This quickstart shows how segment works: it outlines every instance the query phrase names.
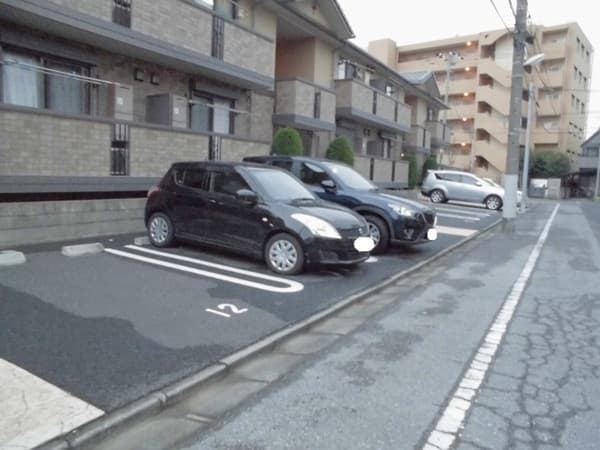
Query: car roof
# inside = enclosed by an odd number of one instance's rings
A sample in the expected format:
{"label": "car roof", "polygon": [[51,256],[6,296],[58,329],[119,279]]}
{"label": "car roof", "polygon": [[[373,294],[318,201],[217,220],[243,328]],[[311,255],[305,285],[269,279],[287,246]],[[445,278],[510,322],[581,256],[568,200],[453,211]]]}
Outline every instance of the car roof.
{"label": "car roof", "polygon": [[346,165],[344,162],[340,161],[323,158],[318,158],[303,156],[277,155],[259,155],[255,156],[246,157],[242,160],[251,162],[252,161],[265,161],[277,159],[280,160],[287,160],[308,162],[327,163]]}
{"label": "car roof", "polygon": [[280,170],[274,167],[273,168],[264,166],[265,165],[249,162],[228,161],[214,160],[210,160],[208,161],[182,161],[173,163],[171,167],[176,168],[203,167],[213,167],[211,168],[226,167],[232,168],[243,167],[265,169]]}

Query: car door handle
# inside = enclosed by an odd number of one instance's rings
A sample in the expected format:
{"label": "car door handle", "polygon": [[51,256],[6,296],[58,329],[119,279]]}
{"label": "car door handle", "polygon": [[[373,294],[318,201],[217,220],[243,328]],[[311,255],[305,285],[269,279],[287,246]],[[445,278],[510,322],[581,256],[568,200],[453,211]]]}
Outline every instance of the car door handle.
{"label": "car door handle", "polygon": [[217,204],[217,201],[213,199],[212,199],[208,201],[210,202],[209,203],[213,204]]}

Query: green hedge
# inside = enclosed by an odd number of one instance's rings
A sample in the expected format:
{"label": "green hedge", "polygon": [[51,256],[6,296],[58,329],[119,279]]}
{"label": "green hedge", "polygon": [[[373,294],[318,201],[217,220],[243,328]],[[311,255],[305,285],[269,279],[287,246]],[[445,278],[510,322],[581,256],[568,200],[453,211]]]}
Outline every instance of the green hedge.
{"label": "green hedge", "polygon": [[333,160],[340,161],[352,166],[354,161],[354,152],[350,143],[345,137],[338,137],[331,142],[327,150],[326,155],[327,159]]}
{"label": "green hedge", "polygon": [[278,130],[274,137],[272,147],[272,154],[291,156],[300,156],[304,154],[302,141],[299,132],[293,128],[288,127]]}
{"label": "green hedge", "polygon": [[410,189],[412,189],[419,183],[420,175],[416,157],[414,154],[408,154],[403,158],[409,162],[409,177],[408,184]]}

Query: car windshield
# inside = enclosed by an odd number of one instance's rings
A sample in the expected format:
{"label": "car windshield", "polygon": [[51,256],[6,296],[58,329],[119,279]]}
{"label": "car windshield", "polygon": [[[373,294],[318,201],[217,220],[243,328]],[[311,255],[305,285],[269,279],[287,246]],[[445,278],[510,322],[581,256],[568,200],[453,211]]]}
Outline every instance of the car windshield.
{"label": "car windshield", "polygon": [[301,182],[291,175],[283,171],[268,169],[252,169],[250,172],[253,179],[259,186],[260,192],[263,196],[274,200],[287,202],[301,200],[308,200],[313,201],[317,199]]}
{"label": "car windshield", "polygon": [[361,190],[373,190],[378,188],[375,185],[365,178],[355,170],[347,166],[328,162],[324,162],[323,165],[327,167],[331,172],[337,176],[344,185],[352,189]]}

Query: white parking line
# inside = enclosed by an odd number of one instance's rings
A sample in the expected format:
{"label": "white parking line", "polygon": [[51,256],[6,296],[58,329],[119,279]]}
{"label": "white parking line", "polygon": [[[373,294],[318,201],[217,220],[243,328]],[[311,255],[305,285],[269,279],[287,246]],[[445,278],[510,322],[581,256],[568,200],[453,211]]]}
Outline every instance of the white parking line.
{"label": "white parking line", "polygon": [[113,249],[105,249],[105,252],[118,256],[143,262],[150,264],[169,268],[206,277],[228,282],[265,291],[279,293],[294,293],[302,291],[305,287],[302,283],[264,274],[238,269],[197,259],[180,256],[134,246],[125,246],[128,248],[168,258],[184,261],[225,271],[245,275],[249,277],[270,281],[285,286],[283,287],[273,286],[243,279],[223,274],[211,272],[182,265],[145,257],[140,255],[135,254]]}
{"label": "white parking line", "polygon": [[439,225],[435,227],[439,234],[444,234],[448,235],[466,237],[470,236],[479,230],[452,227],[440,226]]}
{"label": "white parking line", "polygon": [[0,449],[33,448],[54,437],[67,432],[104,414],[102,410],[98,409],[19,367],[5,360],[0,359],[0,403],[2,410],[0,417]]}
{"label": "white parking line", "polygon": [[438,213],[437,212],[437,217],[441,217],[458,219],[466,221],[472,221],[476,222],[481,220],[482,219],[478,217],[468,216],[463,216],[454,214]]}
{"label": "white parking line", "polygon": [[486,213],[476,212],[471,209],[459,208],[445,207],[441,207],[435,206],[435,211],[440,211],[449,212],[457,214],[463,214],[473,216],[483,217],[487,217],[491,216],[491,213]]}

